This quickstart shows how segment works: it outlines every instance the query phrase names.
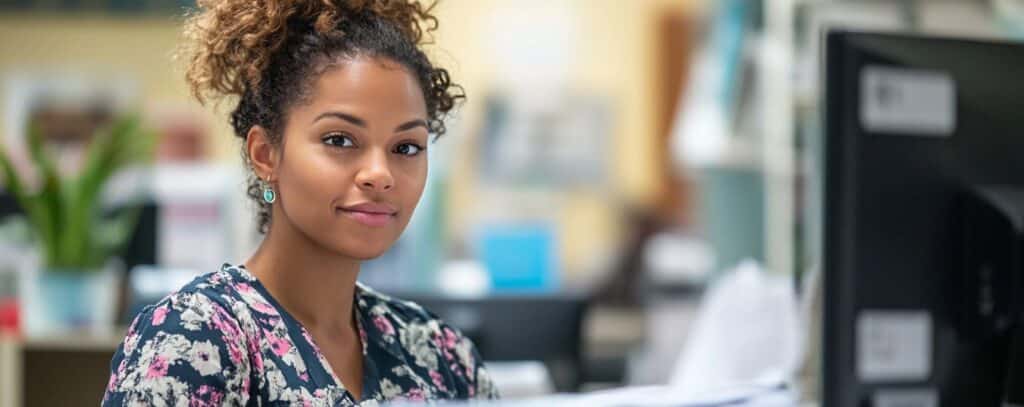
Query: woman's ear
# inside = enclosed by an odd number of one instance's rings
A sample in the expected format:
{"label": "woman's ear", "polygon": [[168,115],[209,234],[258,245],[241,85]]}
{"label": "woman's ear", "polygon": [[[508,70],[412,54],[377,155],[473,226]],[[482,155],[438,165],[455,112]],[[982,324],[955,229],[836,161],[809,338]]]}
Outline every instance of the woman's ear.
{"label": "woman's ear", "polygon": [[269,179],[271,183],[276,180],[276,171],[279,160],[279,155],[276,147],[271,143],[270,136],[265,129],[258,125],[250,128],[246,138],[246,150],[253,169],[256,176],[265,181]]}

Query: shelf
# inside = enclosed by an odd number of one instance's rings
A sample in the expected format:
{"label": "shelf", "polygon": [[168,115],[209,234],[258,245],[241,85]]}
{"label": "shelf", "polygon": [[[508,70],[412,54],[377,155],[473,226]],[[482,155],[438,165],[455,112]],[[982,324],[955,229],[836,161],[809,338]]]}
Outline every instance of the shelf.
{"label": "shelf", "polygon": [[[102,335],[82,334],[57,335],[27,338],[0,333],[0,407],[12,407],[26,405],[72,405],[83,404],[94,405],[98,402],[109,374],[110,359],[123,339],[126,328],[117,328],[109,334]],[[60,391],[54,391],[55,382]]]}

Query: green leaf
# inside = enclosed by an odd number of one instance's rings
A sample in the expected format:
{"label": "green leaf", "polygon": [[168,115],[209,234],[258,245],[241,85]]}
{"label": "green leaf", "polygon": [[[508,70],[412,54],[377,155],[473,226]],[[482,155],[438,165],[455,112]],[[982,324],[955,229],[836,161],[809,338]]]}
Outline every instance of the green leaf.
{"label": "green leaf", "polygon": [[27,139],[30,155],[40,173],[41,187],[37,194],[29,194],[6,154],[0,154],[0,166],[9,188],[25,209],[45,257],[45,265],[56,269],[85,270],[102,267],[110,256],[122,248],[136,224],[141,208],[124,209],[112,220],[103,220],[99,208],[103,187],[116,172],[127,165],[152,162],[155,137],[143,129],[137,115],[130,115],[118,119],[110,126],[97,131],[86,149],[84,165],[77,176],[62,180],[52,159],[45,150],[41,133],[35,125],[30,126]]}
{"label": "green leaf", "polygon": [[60,244],[60,230],[64,213],[61,182],[55,165],[44,150],[42,135],[36,123],[29,123],[28,145],[30,154],[36,165],[41,177],[41,188],[37,196],[37,204],[42,213],[39,217],[42,223],[40,233],[40,240],[44,247],[44,252],[47,256],[46,263],[50,266],[60,266],[65,253]]}
{"label": "green leaf", "polygon": [[35,234],[39,233],[38,231],[46,228],[46,223],[42,218],[44,214],[38,207],[35,197],[28,192],[23,181],[14,167],[11,159],[3,145],[0,145],[0,170],[2,173],[5,187],[13,196],[17,202],[25,212],[27,218],[32,227]]}
{"label": "green leaf", "polygon": [[88,263],[95,266],[102,266],[106,259],[122,251],[128,242],[142,212],[142,207],[138,204],[134,204],[120,210],[114,215],[112,219],[99,222],[94,229],[93,235],[96,246],[92,252],[93,254]]}
{"label": "green leaf", "polygon": [[0,170],[3,174],[4,184],[8,190],[22,207],[27,207],[29,198],[23,182],[13,165],[12,161],[3,145],[0,145]]}
{"label": "green leaf", "polygon": [[68,213],[63,244],[67,246],[77,246],[74,250],[74,262],[83,265],[88,262],[84,257],[95,250],[90,250],[93,245],[89,235],[97,209],[97,201],[103,185],[114,169],[114,163],[110,161],[108,151],[113,147],[109,133],[106,129],[99,129],[94,134],[93,138],[87,147],[85,162],[78,177],[69,183],[67,198]]}
{"label": "green leaf", "polygon": [[[87,149],[85,165],[70,189],[70,212],[68,218],[68,239],[75,239],[65,243],[70,246],[76,242],[82,242],[76,247],[75,256],[78,263],[92,263],[105,261],[106,257],[129,237],[123,233],[108,233],[110,228],[121,229],[106,223],[96,223],[99,216],[99,199],[104,185],[119,169],[131,164],[150,162],[156,137],[142,129],[139,117],[132,115],[116,120],[109,128],[99,129]],[[130,233],[137,217],[128,216],[125,221],[131,222],[126,233]],[[113,241],[97,241],[97,237],[112,236]]]}

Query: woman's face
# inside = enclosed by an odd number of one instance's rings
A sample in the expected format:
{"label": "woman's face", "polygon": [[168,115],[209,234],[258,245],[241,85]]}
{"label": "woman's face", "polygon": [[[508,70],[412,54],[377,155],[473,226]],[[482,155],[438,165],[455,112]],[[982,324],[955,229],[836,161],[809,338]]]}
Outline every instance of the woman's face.
{"label": "woman's face", "polygon": [[323,73],[316,82],[310,99],[291,110],[284,132],[281,154],[274,176],[279,197],[274,210],[275,223],[284,220],[319,245],[347,257],[364,260],[379,256],[393,244],[407,225],[424,188],[428,166],[426,148],[428,142],[427,113],[423,94],[415,78],[404,67],[385,59],[358,57]]}

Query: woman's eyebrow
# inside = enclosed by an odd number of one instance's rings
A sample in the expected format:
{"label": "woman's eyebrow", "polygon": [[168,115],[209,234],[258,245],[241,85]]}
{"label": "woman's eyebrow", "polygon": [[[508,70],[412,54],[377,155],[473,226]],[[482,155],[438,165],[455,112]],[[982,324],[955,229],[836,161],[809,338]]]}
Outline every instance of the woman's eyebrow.
{"label": "woman's eyebrow", "polygon": [[[313,121],[313,123],[326,118],[337,118],[348,122],[358,127],[365,128],[367,127],[366,121],[363,119],[353,115],[336,111],[329,111],[319,114]],[[429,130],[429,127],[425,119],[415,119],[400,125],[394,130],[396,133],[406,131],[418,127],[422,127]]]}
{"label": "woman's eyebrow", "polygon": [[366,126],[366,121],[360,118],[346,113],[335,111],[330,111],[319,114],[312,122],[315,123],[320,120],[325,118],[332,117],[344,120],[358,127],[365,128]]}
{"label": "woman's eyebrow", "polygon": [[422,119],[417,119],[405,123],[395,128],[396,133],[405,131],[410,130],[417,127],[423,127],[429,131],[429,127],[426,121]]}

